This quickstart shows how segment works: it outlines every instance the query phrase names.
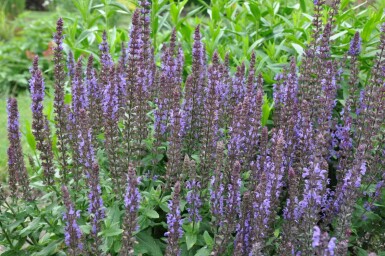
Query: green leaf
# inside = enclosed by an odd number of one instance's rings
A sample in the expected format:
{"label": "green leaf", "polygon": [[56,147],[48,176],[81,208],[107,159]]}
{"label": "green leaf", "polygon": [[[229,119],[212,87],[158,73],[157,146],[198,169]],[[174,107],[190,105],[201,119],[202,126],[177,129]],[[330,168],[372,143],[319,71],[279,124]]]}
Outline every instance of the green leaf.
{"label": "green leaf", "polygon": [[61,241],[54,241],[44,247],[44,249],[39,252],[33,254],[30,256],[44,256],[51,255],[57,251],[57,248]]}
{"label": "green leaf", "polygon": [[90,234],[91,228],[91,226],[89,225],[80,225],[80,227],[81,231],[85,234]]}
{"label": "green leaf", "polygon": [[291,43],[294,48],[298,54],[299,56],[303,56],[302,55],[304,51],[303,47],[300,45],[295,43]]}
{"label": "green leaf", "polygon": [[345,30],[340,32],[336,34],[335,34],[332,36],[330,38],[331,41],[336,39],[342,36],[348,32],[349,31]]}
{"label": "green leaf", "polygon": [[367,256],[368,255],[367,251],[361,248],[357,247],[354,248],[358,251],[358,254],[356,255],[361,256]]}
{"label": "green leaf", "polygon": [[209,256],[211,252],[208,248],[204,247],[200,249],[196,252],[195,256]]}
{"label": "green leaf", "polygon": [[302,12],[306,12],[306,1],[304,0],[300,0],[300,5]]}
{"label": "green leaf", "polygon": [[78,45],[84,40],[91,34],[95,32],[90,30],[89,30],[86,30],[82,31],[82,32],[77,39],[76,44],[77,45]]}
{"label": "green leaf", "polygon": [[145,215],[150,218],[155,219],[159,218],[159,215],[155,210],[151,209],[145,209],[144,212]]}
{"label": "green leaf", "polygon": [[278,2],[274,2],[274,14],[275,16],[278,12],[280,7],[280,3]]}
{"label": "green leaf", "polygon": [[123,229],[118,228],[114,228],[111,226],[110,228],[102,231],[101,234],[105,237],[117,236],[118,235],[122,233],[123,233]]}
{"label": "green leaf", "polygon": [[126,6],[120,3],[116,2],[113,2],[108,5],[113,6],[120,10],[122,14],[123,13],[130,14],[131,12]]}
{"label": "green leaf", "polygon": [[163,255],[161,249],[159,245],[151,235],[144,231],[142,232],[141,232],[136,236],[138,243],[135,247],[135,251],[141,252],[143,254],[147,253],[147,255],[157,256],[161,256]]}
{"label": "green leaf", "polygon": [[274,230],[274,235],[277,239],[278,237],[280,232],[279,228],[278,228]]}
{"label": "green leaf", "polygon": [[197,240],[197,235],[193,233],[186,233],[186,241],[187,249],[190,250],[195,244]]}
{"label": "green leaf", "polygon": [[30,222],[28,226],[20,231],[19,235],[23,237],[24,237],[36,231],[39,227],[41,223],[40,222],[40,217],[36,217],[32,222]]}
{"label": "green leaf", "polygon": [[208,246],[212,246],[214,242],[212,237],[211,237],[207,231],[205,231],[203,235],[203,237],[205,241],[205,242]]}
{"label": "green leaf", "polygon": [[33,151],[36,151],[36,143],[34,135],[33,135],[30,122],[28,120],[25,122],[26,132],[25,134],[28,144]]}
{"label": "green leaf", "polygon": [[262,112],[262,126],[265,126],[267,123],[268,119],[270,115],[270,113],[273,107],[273,104],[270,103],[268,98],[267,95],[264,95],[263,101]]}
{"label": "green leaf", "polygon": [[5,256],[16,256],[14,255],[21,256],[27,256],[31,254],[27,252],[23,250],[24,251],[14,250],[10,250],[5,252],[4,252],[0,255]]}

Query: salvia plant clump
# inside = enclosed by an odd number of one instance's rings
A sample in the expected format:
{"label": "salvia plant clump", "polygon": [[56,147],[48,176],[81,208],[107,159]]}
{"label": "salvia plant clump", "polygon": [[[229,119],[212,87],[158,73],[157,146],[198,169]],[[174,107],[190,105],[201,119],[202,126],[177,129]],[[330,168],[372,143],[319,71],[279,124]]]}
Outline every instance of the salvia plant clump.
{"label": "salvia plant clump", "polygon": [[[70,51],[67,58],[63,48],[63,19],[58,19],[55,37],[53,115],[47,115],[44,109],[45,87],[43,73],[39,68],[39,58],[35,57],[31,70],[30,86],[32,102],[32,134],[37,147],[27,166],[22,150],[17,101],[14,97],[7,100],[8,130],[9,197],[1,196],[0,243],[5,245],[9,255],[86,255],[338,255],[355,254],[354,247],[359,246],[370,251],[381,251],[381,243],[355,236],[351,221],[357,218],[364,222],[382,199],[384,186],[385,106],[385,25],[383,25],[377,56],[364,85],[360,76],[361,37],[357,31],[344,58],[335,60],[331,52],[331,36],[340,0],[335,0],[330,7],[326,23],[322,24],[324,0],[315,1],[312,37],[299,65],[294,57],[284,70],[276,76],[272,96],[265,95],[263,77],[256,72],[257,60],[255,54],[251,54],[249,65],[242,63],[231,73],[229,52],[222,60],[217,52],[208,60],[199,25],[194,32],[191,73],[184,74],[184,55],[175,30],[171,32],[169,43],[164,45],[159,56],[154,53],[150,35],[150,3],[143,0],[133,14],[129,39],[116,63],[110,53],[107,32],[103,33],[98,56],[80,56],[77,60]],[[364,206],[360,212],[356,209],[358,201]],[[374,230],[368,229],[365,236],[369,237]]]}

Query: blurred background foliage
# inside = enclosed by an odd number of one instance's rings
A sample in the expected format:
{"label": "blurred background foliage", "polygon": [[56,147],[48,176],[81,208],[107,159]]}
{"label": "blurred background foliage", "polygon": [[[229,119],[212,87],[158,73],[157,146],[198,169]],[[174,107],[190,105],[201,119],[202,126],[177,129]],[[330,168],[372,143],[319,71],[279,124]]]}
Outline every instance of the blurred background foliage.
{"label": "blurred background foliage", "polygon": [[[300,59],[303,49],[310,39],[313,4],[311,0],[254,0],[250,1],[230,0],[186,0],[182,1],[166,0],[153,0],[152,5],[152,37],[156,52],[159,53],[164,42],[169,39],[170,31],[175,27],[178,32],[178,38],[184,49],[188,69],[191,62],[191,48],[193,31],[198,24],[202,24],[203,36],[209,59],[216,49],[222,57],[229,51],[233,68],[249,58],[252,51],[256,52],[258,63],[258,69],[263,75],[267,84],[272,84],[274,75],[286,65],[290,56],[296,55]],[[43,58],[43,69],[46,73],[46,80],[50,85],[52,65],[52,37],[55,26],[55,20],[60,16],[65,19],[66,51],[72,50],[77,58],[81,55],[98,54],[98,44],[101,40],[102,31],[107,30],[112,53],[117,59],[121,49],[121,42],[128,42],[128,31],[130,18],[137,3],[133,0],[0,0],[0,84],[0,92],[5,93],[17,94],[28,87],[28,70],[35,53]],[[333,53],[342,58],[355,31],[360,30],[363,38],[363,49],[362,60],[368,64],[375,53],[375,46],[378,42],[379,24],[383,22],[385,1],[341,0],[341,13],[336,17],[337,25],[333,34]],[[370,65],[364,65],[364,69]]]}
{"label": "blurred background foliage", "polygon": [[[265,92],[270,95],[274,78],[287,64],[290,56],[296,56],[299,62],[304,49],[310,40],[313,8],[313,0],[253,0],[249,1],[233,0],[152,0],[152,37],[158,62],[163,43],[169,40],[171,29],[176,28],[178,32],[178,39],[184,50],[186,62],[185,68],[186,74],[191,67],[191,52],[194,28],[200,24],[209,60],[216,49],[222,58],[229,52],[232,72],[242,61],[247,64],[251,53],[255,51],[257,58],[257,68],[265,80]],[[6,134],[6,118],[5,103],[6,95],[12,94],[19,97],[24,104],[20,109],[22,118],[24,133],[28,132],[30,120],[29,97],[28,87],[29,71],[34,55],[40,55],[41,67],[45,74],[45,79],[48,96],[52,91],[52,49],[54,45],[52,41],[56,20],[62,16],[65,21],[65,51],[73,51],[76,58],[93,54],[98,60],[98,45],[101,41],[102,31],[106,29],[113,57],[117,59],[120,54],[122,42],[128,42],[128,32],[130,25],[131,16],[137,5],[136,0],[0,0],[0,95],[0,134]],[[360,31],[363,39],[363,50],[360,57],[362,62],[362,78],[368,72],[379,41],[379,26],[384,20],[385,0],[341,0],[341,11],[337,16],[332,38],[332,53],[342,59],[349,46],[349,42],[356,31]],[[5,173],[7,140],[4,135],[0,139],[0,176]],[[326,7],[324,20],[328,11]]]}

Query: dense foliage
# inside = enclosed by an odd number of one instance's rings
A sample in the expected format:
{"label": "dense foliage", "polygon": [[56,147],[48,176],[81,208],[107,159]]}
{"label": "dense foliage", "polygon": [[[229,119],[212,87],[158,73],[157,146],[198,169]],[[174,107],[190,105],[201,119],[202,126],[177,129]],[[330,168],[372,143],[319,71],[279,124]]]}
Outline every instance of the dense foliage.
{"label": "dense foliage", "polygon": [[[150,14],[151,26],[151,37],[156,56],[161,54],[162,45],[168,41],[173,27],[178,30],[177,36],[185,54],[184,74],[190,73],[192,40],[195,27],[201,23],[202,40],[205,44],[207,53],[211,57],[215,49],[223,59],[227,52],[231,52],[230,63],[232,68],[244,61],[248,65],[248,57],[254,50],[257,62],[256,69],[265,79],[265,90],[270,90],[273,83],[275,74],[279,73],[292,55],[301,56],[311,37],[312,0],[275,0],[255,0],[251,1],[231,0],[193,1],[153,0]],[[15,17],[9,10],[8,6],[24,6],[16,3],[16,0],[9,0],[0,4],[0,65],[4,67],[0,71],[0,92],[8,92],[15,94],[28,88],[28,71],[34,54],[39,55],[46,75],[45,79],[48,89],[52,87],[51,69],[54,23],[60,15],[65,21],[66,36],[64,40],[64,52],[72,50],[76,58],[83,54],[87,55],[93,53],[97,59],[98,49],[96,44],[102,41],[101,34],[103,30],[107,31],[112,58],[116,61],[119,56],[121,43],[128,40],[127,26],[134,10],[136,1],[128,0],[86,0],[46,1],[48,11],[30,11],[24,12]],[[349,46],[349,41],[355,32],[355,28],[362,28],[362,64],[360,68],[366,71],[370,70],[370,61],[374,57],[379,38],[377,27],[383,20],[384,1],[342,0],[341,6],[342,11],[336,15],[331,40],[334,42],[331,49],[333,56],[341,58]],[[326,19],[327,10],[324,10],[322,20]]]}
{"label": "dense foliage", "polygon": [[[304,49],[300,64],[294,57],[274,79],[271,98],[266,94],[264,76],[258,70],[258,54],[252,51],[248,65],[242,61],[232,73],[230,52],[223,60],[216,50],[209,54],[201,36],[201,25],[195,28],[191,53],[185,53],[177,38],[177,28],[171,31],[169,42],[162,45],[160,59],[156,58],[152,34],[151,4],[143,0],[133,14],[128,44],[121,43],[121,55],[115,63],[105,31],[101,37],[98,56],[84,48],[82,55],[64,52],[63,18],[58,20],[52,50],[54,67],[53,71],[54,97],[52,119],[44,113],[45,80],[36,55],[30,70],[31,109],[33,118],[31,134],[36,155],[29,157],[29,165],[25,165],[22,147],[17,99],[8,98],[8,137],[10,144],[8,151],[9,183],[1,194],[0,219],[0,242],[7,250],[3,255],[274,255],[366,255],[373,252],[384,255],[384,178],[385,23],[382,28],[373,64],[361,56],[363,35],[356,31],[343,58],[331,54],[333,31],[340,4],[337,0],[327,7],[328,16],[323,19],[325,0],[315,0],[311,39]],[[189,58],[191,63],[186,70],[184,61]],[[371,71],[365,79],[363,70]]]}

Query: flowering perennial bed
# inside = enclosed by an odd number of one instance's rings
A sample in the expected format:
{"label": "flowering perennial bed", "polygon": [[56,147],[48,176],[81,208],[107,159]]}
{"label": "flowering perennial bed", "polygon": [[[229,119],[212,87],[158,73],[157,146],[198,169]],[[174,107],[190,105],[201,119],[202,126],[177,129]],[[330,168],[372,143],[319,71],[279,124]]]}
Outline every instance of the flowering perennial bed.
{"label": "flowering perennial bed", "polygon": [[361,41],[358,31],[352,39],[350,49],[342,60],[333,59],[330,49],[332,29],[339,4],[338,0],[331,5],[326,24],[322,24],[323,0],[314,1],[313,39],[305,51],[300,66],[293,57],[287,68],[277,76],[273,91],[274,107],[264,93],[264,79],[255,71],[256,59],[252,54],[248,67],[243,63],[231,74],[228,54],[223,61],[216,52],[208,62],[198,25],[194,34],[191,74],[183,75],[184,55],[177,41],[177,30],[171,33],[169,44],[163,47],[158,67],[150,39],[149,3],[143,0],[133,15],[129,44],[124,46],[117,64],[111,57],[105,32],[98,56],[89,55],[85,70],[82,55],[77,61],[70,52],[66,62],[63,49],[63,19],[58,19],[54,53],[54,120],[49,120],[42,109],[45,92],[43,75],[36,56],[32,65],[30,84],[33,116],[32,131],[36,144],[36,156],[29,159],[30,176],[27,171],[20,142],[19,122],[17,102],[13,97],[8,100],[9,174],[9,197],[2,196],[0,243],[6,246],[5,255],[103,255],[346,255],[359,245],[368,251],[381,251],[381,230],[375,230],[374,226],[358,227],[372,238],[361,238],[351,229],[354,218],[376,217],[384,221],[376,208],[383,199],[384,168],[385,25],[383,25],[379,50],[366,84],[359,81]]}

